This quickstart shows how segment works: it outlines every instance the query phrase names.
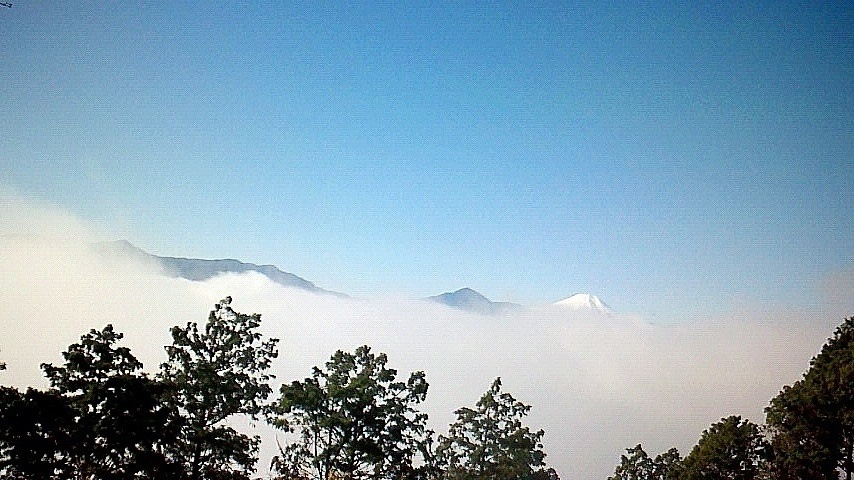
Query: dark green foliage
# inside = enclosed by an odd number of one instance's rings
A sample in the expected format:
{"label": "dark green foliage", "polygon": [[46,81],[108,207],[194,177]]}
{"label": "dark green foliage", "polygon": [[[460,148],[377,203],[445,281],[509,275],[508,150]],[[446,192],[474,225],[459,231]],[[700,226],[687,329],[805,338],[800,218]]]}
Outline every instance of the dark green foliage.
{"label": "dark green foliage", "polygon": [[110,324],[99,332],[94,330],[81,338],[81,343],[71,345],[64,355],[66,361],[64,367],[42,366],[54,392],[65,397],[75,413],[72,458],[74,463],[80,465],[79,469],[96,478],[130,478],[138,474],[148,477],[157,473],[169,471],[168,462],[162,454],[162,446],[173,441],[168,408],[161,403],[164,387],[140,372],[142,365],[127,348],[114,346],[123,335],[114,331]]}
{"label": "dark green foliage", "polygon": [[122,337],[110,324],[101,331],[93,330],[63,353],[65,362],[62,366],[42,365],[51,387],[45,392],[30,389],[23,393],[11,388],[0,388],[0,478],[89,479],[107,480],[172,478],[179,479],[247,479],[255,464],[258,439],[241,434],[222,423],[232,415],[243,414],[255,417],[263,411],[271,389],[267,383],[271,376],[266,373],[276,355],[275,340],[262,341],[258,331],[260,315],[245,315],[232,311],[228,297],[217,305],[203,331],[194,323],[172,329],[173,345],[167,347],[168,358],[156,380],[140,372],[142,365],[127,348],[116,345]]}
{"label": "dark green foliage", "polygon": [[522,424],[522,418],[527,415],[531,407],[516,400],[508,393],[501,393],[501,378],[496,378],[487,392],[480,398],[474,409],[463,407],[456,411],[457,421],[450,426],[448,436],[440,436],[436,453],[439,464],[444,471],[444,478],[464,480],[508,480],[558,477],[552,469],[544,469],[545,464],[541,441],[544,434],[543,430],[533,432]]}
{"label": "dark green foliage", "polygon": [[673,448],[651,459],[640,444],[627,449],[613,475],[607,480],[750,480],[762,478],[764,464],[763,460],[767,446],[757,425],[738,416],[730,416],[712,425],[704,431],[698,443],[686,458],[682,459],[677,449]]}
{"label": "dark green foliage", "polygon": [[53,392],[44,392],[29,388],[25,393],[3,386],[0,390],[0,478],[11,479],[37,478],[42,479],[62,479],[73,478],[74,472],[70,461],[73,442],[75,414],[66,399]]}
{"label": "dark green foliage", "polygon": [[387,359],[385,354],[374,355],[368,346],[361,346],[353,353],[337,351],[323,369],[315,367],[311,377],[281,386],[281,398],[277,409],[280,415],[276,425],[297,435],[299,439],[281,449],[281,455],[273,460],[281,478],[327,480],[342,478],[353,480],[364,479],[421,479],[429,469],[429,433],[425,426],[427,416],[414,407],[425,399],[428,387],[423,372],[412,373],[406,381],[397,381],[397,371],[386,367]]}
{"label": "dark green foliage", "polygon": [[758,478],[765,446],[759,427],[755,424],[738,416],[729,416],[710,426],[702,435],[698,443],[683,462],[684,470],[680,476],[681,480],[750,480]]}
{"label": "dark green foliage", "polygon": [[675,447],[670,449],[656,456],[653,461],[655,465],[655,480],[676,480],[680,478],[684,469],[683,460],[679,452]]}
{"label": "dark green foliage", "polygon": [[678,480],[683,469],[681,456],[676,448],[672,448],[654,458],[650,458],[639,443],[636,447],[626,449],[626,455],[621,455],[621,463],[616,467],[614,476],[609,477],[608,480]]}
{"label": "dark green foliage", "polygon": [[[271,392],[269,370],[276,352],[277,339],[261,340],[259,315],[245,315],[232,311],[228,297],[216,305],[203,329],[194,323],[172,329],[173,345],[166,347],[168,358],[156,380],[141,372],[142,364],[124,347],[117,345],[123,336],[110,326],[89,332],[64,352],[62,366],[42,365],[51,387],[45,391],[0,387],[0,479],[176,479],[248,480],[255,467],[259,439],[239,433],[224,422],[234,415],[278,414],[273,423],[293,434],[294,441],[282,448],[272,465],[282,480],[395,479],[420,480],[559,480],[554,470],[545,467],[541,430],[532,433],[521,421],[531,408],[503,392],[498,378],[473,408],[460,408],[447,436],[440,436],[434,456],[432,432],[426,429],[426,416],[415,408],[425,399],[428,387],[423,372],[412,373],[406,381],[396,381],[397,371],[386,367],[386,355],[374,355],[366,345],[351,353],[337,351],[323,369],[315,367],[310,378],[281,387],[282,396],[275,407],[265,403]],[[610,480],[795,479],[837,480],[841,473],[851,480],[854,467],[854,316],[837,328],[801,380],[783,389],[766,410],[768,442],[757,425],[733,415],[710,426],[684,461],[674,448],[651,459],[640,445],[627,449]]]}
{"label": "dark green foliage", "polygon": [[160,402],[164,391],[161,385],[139,372],[142,366],[126,347],[115,346],[122,336],[109,325],[101,331],[94,330],[81,337],[80,343],[72,344],[64,354],[65,364],[59,367],[47,364],[42,366],[52,386],[46,393],[31,389],[23,394],[11,389],[4,389],[1,419],[3,452],[2,463],[8,478],[87,478],[107,479],[154,478],[175,473],[162,448],[173,440],[168,408]]}
{"label": "dark green foliage", "polygon": [[626,454],[621,456],[620,464],[616,468],[613,476],[608,477],[608,480],[654,480],[654,466],[653,461],[643,449],[641,443],[634,447],[626,449]]}
{"label": "dark green foliage", "polygon": [[785,387],[771,402],[766,411],[773,452],[772,471],[773,477],[781,480],[801,478],[822,479],[838,479],[840,470],[850,480],[854,471],[854,317],[847,319],[838,327],[817,356],[812,359],[810,368],[801,380],[790,387]]}
{"label": "dark green foliage", "polygon": [[774,398],[766,409],[768,429],[772,448],[771,470],[775,479],[784,480],[794,480],[802,478],[829,479],[838,480],[836,455],[832,446],[836,441],[836,428],[831,417],[821,413],[822,409],[814,397],[815,393],[805,381],[800,381],[791,386],[787,386]]}
{"label": "dark green foliage", "polygon": [[183,327],[172,327],[173,344],[167,347],[168,361],[161,366],[160,379],[169,387],[167,401],[174,413],[173,420],[179,427],[178,439],[168,450],[169,457],[182,466],[182,476],[193,480],[206,479],[248,479],[255,466],[259,439],[242,434],[223,423],[232,416],[244,414],[255,418],[264,411],[266,400],[272,390],[268,383],[272,376],[268,373],[272,360],[277,357],[276,339],[262,340],[262,335],[257,331],[260,325],[260,314],[247,315],[236,312],[230,307],[231,297],[227,297],[215,306],[202,331],[194,321]]}

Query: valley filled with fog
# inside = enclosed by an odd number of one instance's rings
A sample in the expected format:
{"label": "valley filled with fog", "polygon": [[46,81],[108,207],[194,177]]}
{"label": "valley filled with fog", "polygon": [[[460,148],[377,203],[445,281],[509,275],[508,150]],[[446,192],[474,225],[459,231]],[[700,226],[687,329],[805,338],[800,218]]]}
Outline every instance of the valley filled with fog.
{"label": "valley filled with fog", "polygon": [[[338,349],[351,351],[364,344],[389,355],[389,366],[403,374],[423,369],[431,386],[423,409],[429,413],[432,428],[443,434],[458,407],[473,405],[495,377],[501,377],[506,391],[533,407],[527,422],[534,429],[543,428],[547,461],[564,478],[603,478],[610,474],[624,449],[641,442],[652,453],[674,446],[687,453],[703,429],[724,416],[737,413],[759,423],[764,420],[763,409],[782,386],[796,381],[841,318],[841,312],[734,310],[729,316],[697,318],[674,324],[655,324],[629,314],[566,309],[559,305],[529,306],[488,315],[461,310],[427,300],[401,297],[353,298],[281,286],[260,273],[224,274],[201,282],[166,276],[157,265],[127,256],[98,254],[88,242],[63,240],[61,236],[9,235],[2,236],[0,289],[4,294],[0,315],[0,357],[9,367],[2,375],[3,385],[46,385],[38,364],[62,362],[61,352],[88,330],[112,323],[151,373],[165,358],[163,346],[170,342],[169,327],[191,321],[203,323],[215,302],[228,295],[234,298],[233,308],[244,313],[261,313],[264,335],[280,338],[280,354],[274,369],[277,384],[304,378]],[[275,433],[264,427],[261,472],[275,450]]]}

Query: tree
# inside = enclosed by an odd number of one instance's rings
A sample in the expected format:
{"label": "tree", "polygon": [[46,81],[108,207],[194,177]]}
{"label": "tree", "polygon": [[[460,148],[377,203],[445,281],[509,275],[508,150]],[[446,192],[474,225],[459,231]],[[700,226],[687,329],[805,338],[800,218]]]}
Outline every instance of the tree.
{"label": "tree", "polygon": [[140,372],[142,365],[127,348],[115,346],[122,336],[108,324],[102,331],[92,330],[62,354],[66,362],[61,366],[41,365],[52,387],[44,393],[30,388],[24,395],[12,389],[4,389],[0,422],[2,426],[3,448],[2,466],[8,477],[98,479],[155,478],[171,475],[175,472],[163,453],[164,445],[171,441],[167,407],[161,402],[163,390],[159,384]]}
{"label": "tree", "polygon": [[168,361],[161,365],[160,379],[169,387],[168,401],[175,413],[173,419],[179,427],[178,439],[169,451],[170,456],[182,466],[182,477],[193,480],[208,479],[248,479],[256,463],[259,437],[243,435],[224,423],[233,415],[248,415],[255,419],[266,409],[265,401],[272,391],[268,382],[273,376],[268,373],[272,360],[277,357],[277,339],[262,340],[259,314],[248,315],[236,312],[231,308],[231,297],[227,297],[214,306],[202,331],[195,322],[188,322],[184,328],[176,326],[171,329],[173,344],[166,347]]}
{"label": "tree", "polygon": [[487,392],[480,398],[474,409],[464,407],[456,410],[457,421],[450,426],[448,436],[440,436],[436,453],[446,479],[470,480],[475,479],[507,480],[541,478],[558,478],[553,469],[545,469],[544,459],[546,455],[542,449],[541,440],[544,434],[543,430],[533,432],[522,424],[522,418],[527,415],[531,407],[516,400],[508,393],[501,393],[501,378],[496,378]]}
{"label": "tree", "polygon": [[666,451],[656,456],[654,460],[655,468],[655,478],[658,480],[678,480],[682,474],[683,470],[683,460],[679,452],[676,448],[671,448]]}
{"label": "tree", "polygon": [[281,455],[274,459],[274,466],[283,478],[326,480],[345,478],[350,480],[369,479],[417,479],[429,469],[431,432],[426,429],[427,414],[418,412],[415,407],[425,399],[428,387],[423,371],[411,373],[406,381],[397,381],[397,371],[387,367],[387,356],[382,353],[375,355],[368,346],[360,346],[353,354],[338,350],[322,369],[314,367],[311,377],[283,385],[277,410],[280,416],[276,422],[278,426],[297,435],[299,439],[281,449]]}
{"label": "tree", "polygon": [[755,424],[738,416],[729,416],[712,425],[704,431],[698,443],[683,462],[684,470],[679,478],[683,480],[753,480],[760,472],[762,458],[765,447],[760,428]]}
{"label": "tree", "polygon": [[791,386],[787,386],[774,398],[766,409],[766,422],[770,434],[773,453],[771,471],[775,478],[782,479],[806,478],[821,479],[839,479],[839,470],[850,480],[854,474],[854,316],[845,320],[827,341],[818,355],[811,360],[809,369],[800,380]]}
{"label": "tree", "polygon": [[24,393],[12,388],[0,387],[0,478],[9,479],[27,479],[34,478],[54,480],[63,480],[75,477],[75,473],[71,467],[70,454],[72,449],[74,429],[73,425],[74,413],[66,399],[54,393],[44,392],[30,388]]}
{"label": "tree", "polygon": [[169,409],[162,402],[163,386],[140,372],[143,366],[131,353],[128,348],[114,346],[124,336],[108,324],[102,331],[93,330],[81,337],[81,342],[73,345],[63,354],[65,365],[58,367],[48,364],[41,365],[54,392],[67,399],[75,414],[71,458],[80,478],[131,478],[138,475],[149,477],[173,471],[162,452],[163,446],[171,442],[168,419]]}
{"label": "tree", "polygon": [[678,480],[682,469],[682,461],[681,456],[676,448],[672,448],[661,454],[657,455],[654,459],[649,457],[640,444],[626,450],[627,455],[621,455],[621,463],[616,467],[614,476],[609,477],[608,480]]}
{"label": "tree", "polygon": [[626,455],[621,455],[620,465],[616,467],[614,476],[608,477],[608,480],[654,480],[654,466],[653,461],[644,450],[640,443],[634,447],[626,449]]}

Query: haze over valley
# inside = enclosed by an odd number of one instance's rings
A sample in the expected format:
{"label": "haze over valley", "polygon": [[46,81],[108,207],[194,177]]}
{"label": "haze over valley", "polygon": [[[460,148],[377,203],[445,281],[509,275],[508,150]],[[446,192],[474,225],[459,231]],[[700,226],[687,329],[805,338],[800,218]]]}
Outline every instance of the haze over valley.
{"label": "haze over valley", "polygon": [[[60,361],[59,353],[86,331],[110,323],[126,335],[125,342],[152,372],[164,360],[163,345],[169,344],[169,326],[204,320],[213,303],[230,294],[238,311],[261,313],[264,334],[281,339],[280,356],[274,368],[278,383],[301,379],[337,349],[351,350],[363,343],[389,355],[389,365],[403,372],[425,370],[430,387],[426,406],[432,427],[441,433],[452,420],[455,408],[473,403],[494,378],[500,376],[507,390],[533,407],[529,424],[546,430],[545,443],[548,460],[564,478],[604,478],[612,472],[622,450],[641,441],[653,452],[674,446],[687,449],[696,442],[698,433],[724,415],[739,414],[761,423],[766,402],[784,385],[797,380],[839,319],[843,305],[828,305],[818,312],[792,308],[787,311],[735,310],[726,316],[701,318],[674,324],[657,324],[637,315],[609,310],[594,295],[580,295],[558,304],[493,307],[448,305],[433,298],[395,297],[358,298],[327,292],[302,279],[289,286],[273,279],[289,275],[276,268],[247,268],[244,262],[230,261],[230,267],[202,279],[183,278],[139,250],[103,249],[104,244],[68,239],[97,237],[79,225],[68,232],[68,213],[32,208],[26,217],[43,232],[62,231],[62,235],[3,235],[0,261],[4,267],[0,354],[8,366],[3,383],[19,386],[45,384],[38,364]],[[472,289],[450,292],[458,296],[484,298]],[[273,455],[269,441],[261,457]],[[187,257],[183,264],[199,263]],[[272,278],[258,271],[275,272]],[[836,288],[848,288],[837,280]]]}

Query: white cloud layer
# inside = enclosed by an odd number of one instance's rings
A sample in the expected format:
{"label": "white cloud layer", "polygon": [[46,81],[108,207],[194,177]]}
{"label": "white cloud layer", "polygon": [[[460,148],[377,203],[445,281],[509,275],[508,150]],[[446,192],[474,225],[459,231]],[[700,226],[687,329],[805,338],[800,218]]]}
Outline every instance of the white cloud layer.
{"label": "white cloud layer", "polygon": [[[79,238],[88,238],[86,227],[69,215],[7,201],[0,219],[14,209],[17,220],[0,224],[0,291],[5,292],[0,307],[0,357],[9,367],[0,377],[3,385],[45,385],[38,365],[42,362],[61,363],[61,352],[84,332],[112,323],[126,335],[125,342],[152,372],[165,357],[162,346],[169,343],[168,327],[190,321],[204,322],[215,301],[231,294],[236,311],[262,314],[264,333],[280,338],[280,356],[275,367],[278,382],[288,382],[308,376],[313,365],[322,365],[334,351],[366,344],[389,355],[389,365],[404,374],[423,369],[431,386],[425,408],[436,431],[444,433],[458,406],[473,405],[495,376],[502,376],[505,390],[533,407],[528,424],[546,430],[545,443],[549,461],[565,479],[602,479],[611,474],[624,448],[641,442],[652,455],[675,445],[685,454],[709,424],[728,414],[739,414],[762,423],[762,410],[783,385],[795,382],[842,317],[826,318],[811,312],[791,311],[786,314],[750,311],[678,325],[650,325],[631,317],[586,315],[545,308],[492,317],[476,315],[417,300],[385,299],[356,300],[283,288],[258,274],[221,276],[202,283],[163,277],[153,267],[94,255]],[[844,277],[829,279],[829,298],[850,299],[853,284]],[[22,225],[31,225],[25,236],[7,235]],[[268,441],[263,454],[269,456],[273,444]]]}

